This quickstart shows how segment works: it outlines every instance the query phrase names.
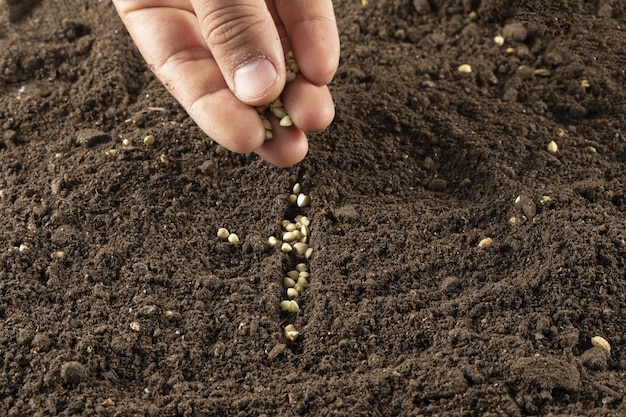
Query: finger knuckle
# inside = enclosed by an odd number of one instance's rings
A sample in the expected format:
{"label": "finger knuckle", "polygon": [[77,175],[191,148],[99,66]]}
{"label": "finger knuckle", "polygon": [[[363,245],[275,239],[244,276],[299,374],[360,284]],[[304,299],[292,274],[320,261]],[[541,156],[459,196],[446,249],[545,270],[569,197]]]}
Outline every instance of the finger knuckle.
{"label": "finger knuckle", "polygon": [[259,24],[262,23],[259,17],[259,11],[253,6],[230,5],[210,12],[204,18],[202,25],[204,29],[204,36],[209,48],[221,48],[227,50],[233,50],[239,47],[243,44],[252,41],[256,36],[254,28]]}

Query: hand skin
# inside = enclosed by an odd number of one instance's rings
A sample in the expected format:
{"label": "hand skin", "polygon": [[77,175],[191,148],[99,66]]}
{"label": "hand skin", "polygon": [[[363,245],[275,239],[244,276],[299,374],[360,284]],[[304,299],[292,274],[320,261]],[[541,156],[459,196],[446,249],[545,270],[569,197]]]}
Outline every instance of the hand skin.
{"label": "hand skin", "polygon": [[[278,166],[290,166],[299,162],[306,156],[308,149],[306,133],[325,129],[334,119],[334,104],[326,84],[330,82],[338,66],[340,47],[332,0],[113,0],[116,9],[139,50],[154,73],[206,134],[226,148],[237,153],[255,152],[269,162]],[[267,104],[282,94],[283,105],[295,124],[288,128],[279,127],[277,120],[273,121],[274,138],[266,142],[264,128],[254,106]],[[287,50],[293,50],[300,72],[295,81],[285,86],[286,74],[284,56]]]}

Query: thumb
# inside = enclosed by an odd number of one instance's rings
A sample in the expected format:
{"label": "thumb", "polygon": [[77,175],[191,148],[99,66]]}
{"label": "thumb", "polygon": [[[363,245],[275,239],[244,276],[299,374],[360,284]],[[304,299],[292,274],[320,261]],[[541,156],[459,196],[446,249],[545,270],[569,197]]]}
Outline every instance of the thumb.
{"label": "thumb", "polygon": [[198,19],[203,36],[230,90],[243,102],[252,106],[264,104],[276,98],[282,92],[285,82],[285,64],[280,38],[275,24],[264,0],[190,0]]}

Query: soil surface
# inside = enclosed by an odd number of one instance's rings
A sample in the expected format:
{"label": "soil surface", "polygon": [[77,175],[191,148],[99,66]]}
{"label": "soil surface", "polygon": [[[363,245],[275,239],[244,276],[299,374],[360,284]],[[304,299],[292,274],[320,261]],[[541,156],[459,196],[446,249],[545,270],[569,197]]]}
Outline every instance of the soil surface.
{"label": "soil surface", "polygon": [[[342,42],[342,61],[332,87],[338,113],[330,129],[311,136],[311,152],[300,165],[287,169],[274,168],[256,156],[232,154],[206,138],[148,70],[108,1],[4,1],[0,21],[0,413],[4,416],[479,416],[626,416],[626,4],[616,0],[437,0],[335,1]],[[281,236],[282,222],[300,214],[309,217],[311,257],[304,261],[267,246],[268,236]],[[309,285],[297,299],[301,310],[296,316],[280,312],[284,277],[299,261],[308,265]],[[288,196],[297,182],[311,199],[310,207],[290,206]],[[238,234],[240,242],[234,245],[215,235],[220,226]],[[285,325],[293,324],[301,336],[292,343],[283,336]],[[592,337],[601,336],[613,347],[609,352],[591,343]],[[156,138],[153,147],[142,143],[148,133]],[[472,72],[457,70],[467,63]]]}

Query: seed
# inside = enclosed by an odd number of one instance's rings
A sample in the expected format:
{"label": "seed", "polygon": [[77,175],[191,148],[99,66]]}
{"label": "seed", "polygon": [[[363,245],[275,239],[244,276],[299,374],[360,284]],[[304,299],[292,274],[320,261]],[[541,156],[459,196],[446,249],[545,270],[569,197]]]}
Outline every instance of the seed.
{"label": "seed", "polygon": [[302,271],[301,273],[300,271],[298,278],[305,278],[305,279],[310,277],[310,273],[306,271]]}
{"label": "seed", "polygon": [[228,240],[231,244],[235,244],[239,243],[239,239],[237,235],[233,233],[232,233],[228,235]]}
{"label": "seed", "polygon": [[310,197],[302,193],[301,193],[299,194],[298,195],[296,201],[297,206],[301,208],[304,207],[308,206],[310,203],[311,202]]}
{"label": "seed", "polygon": [[63,251],[54,251],[56,252],[52,252],[50,256],[53,259],[62,259],[66,257],[66,253]]}
{"label": "seed", "polygon": [[298,242],[293,245],[293,249],[296,251],[297,255],[304,255],[308,248],[308,246],[306,243]]}
{"label": "seed", "polygon": [[105,154],[109,156],[116,156],[118,154],[118,150],[116,149],[110,149],[105,151]]}
{"label": "seed", "polygon": [[303,263],[298,263],[295,268],[300,274],[308,270],[307,264]]}
{"label": "seed", "polygon": [[[301,193],[302,189],[301,185],[300,183],[295,183],[292,189],[292,192],[297,195],[297,194]],[[297,215],[296,220],[298,217]]]}
{"label": "seed", "polygon": [[306,226],[302,225],[300,229],[300,232],[304,237],[309,236],[310,232],[309,228]]}
{"label": "seed", "polygon": [[483,239],[478,243],[478,247],[480,248],[484,248],[492,245],[493,243],[493,239],[489,237]]}
{"label": "seed", "polygon": [[294,81],[297,75],[296,73],[291,71],[292,70],[287,70],[286,73],[286,82],[289,83]]}
{"label": "seed", "polygon": [[297,195],[293,194],[291,194],[288,196],[288,200],[289,204],[295,204],[297,201]]}
{"label": "seed", "polygon": [[478,15],[477,12],[473,11],[471,11],[468,16],[471,21],[474,21],[478,19]]}
{"label": "seed", "polygon": [[304,287],[303,287],[300,285],[296,283],[293,288],[294,289],[300,294],[302,294],[304,291]]}
{"label": "seed", "polygon": [[296,240],[297,240],[297,238],[294,232],[285,232],[283,235],[283,241],[290,242]]}
{"label": "seed", "polygon": [[601,349],[609,353],[610,353],[611,349],[611,347],[608,341],[602,337],[600,336],[595,336],[591,338],[591,342],[593,346]]}
{"label": "seed", "polygon": [[298,305],[296,301],[292,300],[284,300],[280,302],[280,306],[281,310],[286,311],[286,312],[295,314],[299,312],[300,310]]}
{"label": "seed", "polygon": [[306,259],[310,259],[311,255],[312,257],[313,252],[313,248],[308,248],[305,252],[304,256]]}
{"label": "seed", "polygon": [[547,146],[547,150],[551,153],[557,153],[558,151],[558,146],[556,142],[551,140]]}
{"label": "seed", "polygon": [[293,125],[293,123],[290,117],[290,116],[286,115],[280,119],[279,125],[283,127],[288,127]]}
{"label": "seed", "polygon": [[273,139],[273,134],[271,130],[266,130],[265,133],[265,140],[269,140]]}
{"label": "seed", "polygon": [[286,339],[292,342],[296,340],[299,336],[299,332],[298,332],[293,324],[288,324],[284,329],[284,334]]}
{"label": "seed", "polygon": [[498,35],[494,37],[494,44],[495,42],[498,46],[502,46],[503,45],[505,40],[503,36],[499,35]]}
{"label": "seed", "polygon": [[471,73],[472,71],[472,67],[468,64],[461,64],[457,69],[458,72],[463,73]]}
{"label": "seed", "polygon": [[296,270],[292,270],[292,271],[287,272],[287,276],[295,280],[300,276],[300,272]]}
{"label": "seed", "polygon": [[308,217],[304,216],[303,215],[299,221],[302,226],[309,227],[310,225],[310,219]]}
{"label": "seed", "polygon": [[166,154],[161,154],[159,159],[163,164],[168,165],[169,163],[169,159]]}
{"label": "seed", "polygon": [[542,77],[547,77],[551,75],[551,74],[550,70],[543,68],[539,68],[541,69],[537,69],[534,71],[534,75]]}
{"label": "seed", "polygon": [[153,135],[148,135],[143,139],[143,143],[147,146],[151,146],[155,143],[155,139]]}
{"label": "seed", "polygon": [[287,221],[286,225],[284,227],[285,231],[290,232],[296,231],[297,227],[294,223],[291,223]]}
{"label": "seed", "polygon": [[270,248],[274,248],[276,247],[278,243],[278,239],[276,237],[272,236],[271,235],[268,239],[268,245]]}
{"label": "seed", "polygon": [[218,228],[217,232],[217,236],[220,238],[224,239],[228,238],[230,234],[228,230],[225,228]]}
{"label": "seed", "polygon": [[284,242],[281,247],[281,251],[284,253],[290,253],[293,249],[291,245],[285,242]]}
{"label": "seed", "polygon": [[542,204],[546,204],[550,202],[552,200],[550,196],[545,195],[541,197],[540,202]]}
{"label": "seed", "polygon": [[584,79],[582,81],[581,79],[580,86],[583,88],[589,88],[590,86],[590,82],[588,80]]}
{"label": "seed", "polygon": [[289,277],[285,277],[284,279],[283,277],[283,286],[286,288],[293,288],[296,283],[297,282],[293,279]]}
{"label": "seed", "polygon": [[293,288],[288,288],[286,294],[287,292],[287,297],[290,299],[295,299],[299,294],[298,290],[297,290],[292,287]]}
{"label": "seed", "polygon": [[[271,109],[272,113],[276,118],[280,119],[280,125],[283,126],[288,126],[290,125],[283,124],[283,119],[284,119],[288,118],[288,116],[286,110],[282,107],[272,107]],[[289,123],[291,120],[289,119]]]}
{"label": "seed", "polygon": [[136,332],[138,332],[141,330],[141,326],[139,322],[134,321],[129,324],[130,329]]}
{"label": "seed", "polygon": [[299,277],[295,285],[296,285],[304,289],[305,288],[308,286],[308,282],[306,278],[304,277]]}
{"label": "seed", "polygon": [[123,139],[122,141],[122,145],[125,146],[129,146],[131,145],[131,141],[128,139]]}

